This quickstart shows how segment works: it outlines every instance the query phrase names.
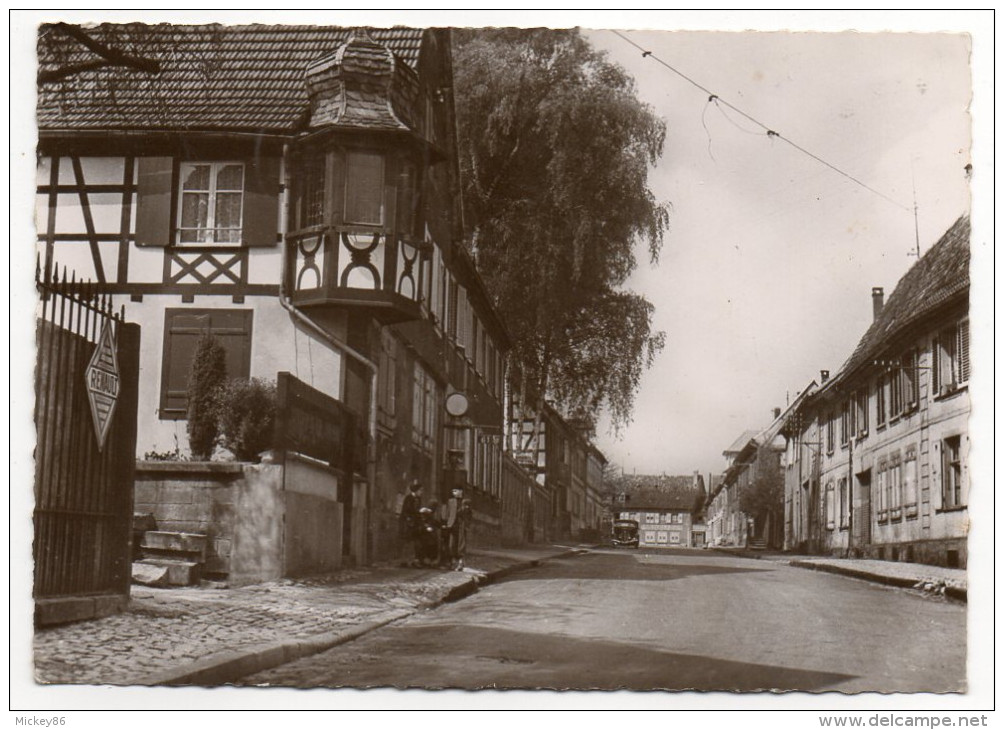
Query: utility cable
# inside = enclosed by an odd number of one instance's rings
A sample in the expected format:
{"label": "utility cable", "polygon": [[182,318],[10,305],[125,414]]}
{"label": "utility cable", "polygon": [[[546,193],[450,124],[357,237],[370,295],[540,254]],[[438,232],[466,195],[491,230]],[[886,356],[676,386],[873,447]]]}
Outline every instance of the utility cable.
{"label": "utility cable", "polygon": [[795,149],[858,185],[905,211],[910,212],[910,208],[865,183],[856,177],[846,172],[779,133],[767,125],[754,118],[749,114],[725,100],[699,83],[695,80],[644,48],[617,30],[612,30],[613,33],[629,44],[641,51],[643,58],[650,58],[674,73],[709,96],[709,100],[713,99],[717,106],[723,105],[740,115],[764,130],[768,138],[782,140]]}

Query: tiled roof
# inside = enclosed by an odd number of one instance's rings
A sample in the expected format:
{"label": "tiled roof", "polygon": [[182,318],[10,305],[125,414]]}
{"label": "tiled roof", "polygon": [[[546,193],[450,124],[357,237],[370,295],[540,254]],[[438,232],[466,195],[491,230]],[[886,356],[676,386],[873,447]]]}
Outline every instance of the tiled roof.
{"label": "tiled roof", "polygon": [[901,278],[879,314],[859,342],[851,356],[828,385],[832,385],[882,353],[901,332],[930,314],[946,303],[968,292],[970,284],[969,268],[970,260],[970,221],[967,215],[959,218],[934,246],[925,253]]}
{"label": "tiled roof", "polygon": [[[694,486],[695,477],[691,475],[681,476],[654,475],[624,475],[618,487],[630,498],[618,507],[620,511],[646,509],[673,509],[690,511],[704,499],[703,488]],[[703,478],[698,477],[699,482],[703,487]]]}
{"label": "tiled roof", "polygon": [[757,435],[758,431],[750,429],[743,432],[722,454],[726,456],[737,454],[742,451],[749,442]]}
{"label": "tiled roof", "polygon": [[[109,24],[87,29],[87,33],[126,53],[159,61],[163,70],[158,74],[118,67],[87,71],[46,85],[39,90],[37,116],[40,130],[179,129],[288,132],[302,124],[309,110],[303,74],[310,63],[334,52],[349,37],[350,29],[339,27],[253,25],[248,26]],[[58,31],[48,30],[39,42],[40,70],[96,59],[95,55]],[[413,70],[417,65],[423,30],[409,28],[370,29],[370,35]]]}
{"label": "tiled roof", "polygon": [[671,510],[691,511],[697,509],[703,501],[703,495],[697,490],[687,488],[687,490],[657,491],[638,491],[629,493],[630,499],[625,501],[622,505],[618,505],[618,511]]}

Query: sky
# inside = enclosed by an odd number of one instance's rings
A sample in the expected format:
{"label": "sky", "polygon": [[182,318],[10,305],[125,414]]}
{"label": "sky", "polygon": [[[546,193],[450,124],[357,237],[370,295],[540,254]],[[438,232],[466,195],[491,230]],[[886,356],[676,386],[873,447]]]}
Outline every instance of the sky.
{"label": "sky", "polygon": [[[656,265],[638,248],[638,268],[626,285],[655,304],[654,329],[666,332],[666,347],[640,384],[631,425],[614,434],[606,417],[599,422],[598,445],[610,461],[629,473],[721,472],[726,464],[722,452],[746,429],[760,429],[823,369],[836,373],[872,320],[871,287],[882,286],[888,296],[913,262],[918,232],[923,253],[971,206],[965,167],[971,160],[969,36],[957,33],[620,32],[652,55],[648,57],[610,30],[587,31],[589,40],[635,76],[639,96],[668,126],[664,155],[649,175],[655,197],[672,204],[671,227]],[[862,183],[856,183],[726,107],[658,61],[663,61],[719,98]],[[913,221],[914,185],[916,189],[917,227]]]}

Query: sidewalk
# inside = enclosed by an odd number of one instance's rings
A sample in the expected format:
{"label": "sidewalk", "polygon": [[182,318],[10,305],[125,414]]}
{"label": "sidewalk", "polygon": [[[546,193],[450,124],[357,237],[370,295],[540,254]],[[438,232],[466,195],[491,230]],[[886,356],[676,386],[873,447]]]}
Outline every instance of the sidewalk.
{"label": "sidewalk", "polygon": [[783,562],[793,566],[837,574],[903,588],[912,588],[946,596],[966,603],[968,584],[966,570],[914,563],[861,559],[849,559],[798,555],[773,551],[763,551],[738,548],[715,547],[716,551],[743,557]]}
{"label": "sidewalk", "polygon": [[344,571],[314,578],[290,579],[239,588],[195,588],[159,589],[133,585],[129,610],[119,615],[37,631],[34,640],[35,677],[39,683],[130,685],[191,684],[216,685],[324,650],[417,612],[468,595],[481,585],[543,561],[578,554],[575,547],[546,545],[515,549],[470,550],[464,572],[377,566]]}

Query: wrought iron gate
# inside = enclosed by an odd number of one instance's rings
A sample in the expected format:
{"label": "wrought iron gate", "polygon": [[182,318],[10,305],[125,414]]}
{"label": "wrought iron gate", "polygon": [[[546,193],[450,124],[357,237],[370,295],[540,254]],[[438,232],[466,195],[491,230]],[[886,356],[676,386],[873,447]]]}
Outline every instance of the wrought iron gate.
{"label": "wrought iron gate", "polygon": [[97,296],[91,285],[70,280],[47,267],[44,273],[36,266],[36,282],[41,298],[37,320],[34,422],[36,431],[34,499],[34,596],[36,600],[97,595],[128,596],[131,574],[130,552],[136,432],[136,420],[140,327],[123,321],[123,313],[113,313],[109,295]]}

